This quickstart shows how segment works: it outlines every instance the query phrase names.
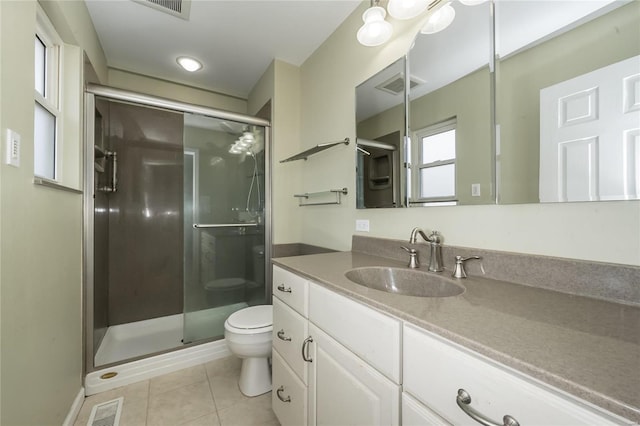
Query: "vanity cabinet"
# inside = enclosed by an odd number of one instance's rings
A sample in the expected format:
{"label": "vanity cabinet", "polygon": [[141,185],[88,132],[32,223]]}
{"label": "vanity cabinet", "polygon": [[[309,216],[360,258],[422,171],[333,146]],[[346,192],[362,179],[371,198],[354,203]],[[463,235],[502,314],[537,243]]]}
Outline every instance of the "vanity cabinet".
{"label": "vanity cabinet", "polygon": [[273,410],[283,426],[347,424],[400,425],[400,344],[401,322],[395,319],[308,281],[274,265],[273,298],[273,391],[272,398]]}
{"label": "vanity cabinet", "polygon": [[381,312],[274,265],[273,409],[283,426],[354,424],[369,425],[446,425],[503,424],[505,415],[509,415],[520,425],[617,425],[630,423],[624,419],[423,329]]}
{"label": "vanity cabinet", "polygon": [[[624,421],[572,396],[551,387],[429,332],[405,324],[403,331],[403,381],[405,394],[417,409],[424,408],[429,413],[441,417],[452,424],[476,424],[472,416],[484,416],[496,424],[503,424],[503,417],[508,414],[521,425],[609,425],[620,424]],[[470,401],[465,403],[468,396]]]}

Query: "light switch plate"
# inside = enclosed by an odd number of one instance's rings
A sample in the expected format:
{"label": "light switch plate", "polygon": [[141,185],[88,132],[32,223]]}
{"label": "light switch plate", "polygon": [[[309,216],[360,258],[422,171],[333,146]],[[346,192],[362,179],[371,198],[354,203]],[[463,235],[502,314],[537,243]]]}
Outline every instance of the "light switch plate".
{"label": "light switch plate", "polygon": [[478,183],[471,185],[471,195],[475,197],[477,197],[481,196],[481,185]]}
{"label": "light switch plate", "polygon": [[369,232],[370,228],[369,227],[369,220],[363,219],[361,220],[356,220],[356,224],[355,229],[356,231],[365,232]]}
{"label": "light switch plate", "polygon": [[16,132],[10,129],[6,129],[6,140],[5,138],[6,155],[5,160],[6,164],[16,167],[20,167],[20,143],[21,139],[20,135]]}

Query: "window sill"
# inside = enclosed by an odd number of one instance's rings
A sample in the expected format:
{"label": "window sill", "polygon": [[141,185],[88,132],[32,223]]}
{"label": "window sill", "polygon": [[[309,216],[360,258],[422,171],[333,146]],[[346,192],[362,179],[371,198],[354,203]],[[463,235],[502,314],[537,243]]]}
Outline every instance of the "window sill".
{"label": "window sill", "polygon": [[43,178],[38,177],[34,177],[32,182],[36,185],[44,186],[50,188],[69,192],[77,194],[82,194],[84,191],[63,185],[57,182]]}

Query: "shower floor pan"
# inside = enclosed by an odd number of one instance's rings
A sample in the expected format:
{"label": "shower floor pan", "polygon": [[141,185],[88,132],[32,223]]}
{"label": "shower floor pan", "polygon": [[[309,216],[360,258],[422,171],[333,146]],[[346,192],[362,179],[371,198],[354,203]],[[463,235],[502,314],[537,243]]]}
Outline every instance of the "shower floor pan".
{"label": "shower floor pan", "polygon": [[224,332],[224,322],[231,313],[247,306],[246,302],[183,314],[179,314],[113,326],[109,327],[95,356],[94,362],[96,366],[105,365],[150,354],[166,351],[183,345],[183,331],[185,314],[187,316],[189,335],[189,340],[194,341],[205,339],[211,336],[222,336]]}
{"label": "shower floor pan", "polygon": [[[106,368],[88,374],[85,381],[85,395],[90,395],[130,384],[231,355],[224,339],[195,345]],[[97,366],[182,347],[184,315],[178,314],[169,316],[115,326],[109,328],[95,357],[95,365]],[[203,339],[213,335],[224,335],[224,320],[232,313],[247,306],[246,302],[188,313],[189,334],[193,340]]]}

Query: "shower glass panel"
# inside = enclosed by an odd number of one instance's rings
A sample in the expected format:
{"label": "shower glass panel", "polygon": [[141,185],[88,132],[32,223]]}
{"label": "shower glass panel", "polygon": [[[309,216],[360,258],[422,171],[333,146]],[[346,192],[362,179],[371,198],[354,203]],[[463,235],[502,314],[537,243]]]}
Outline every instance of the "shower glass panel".
{"label": "shower glass panel", "polygon": [[183,197],[184,239],[184,319],[183,342],[188,343],[200,340],[221,338],[224,334],[224,322],[231,313],[248,306],[266,303],[265,268],[265,127],[186,113],[184,117],[184,188]]}
{"label": "shower glass panel", "polygon": [[85,98],[86,141],[84,214],[85,224],[84,249],[86,336],[85,355],[87,372],[223,338],[225,320],[234,311],[250,305],[269,303],[270,287],[269,263],[270,217],[269,157],[269,120],[89,84]]}

